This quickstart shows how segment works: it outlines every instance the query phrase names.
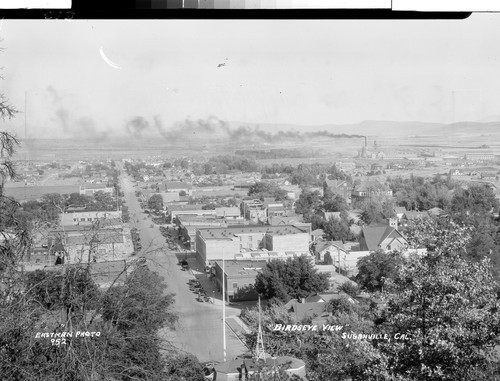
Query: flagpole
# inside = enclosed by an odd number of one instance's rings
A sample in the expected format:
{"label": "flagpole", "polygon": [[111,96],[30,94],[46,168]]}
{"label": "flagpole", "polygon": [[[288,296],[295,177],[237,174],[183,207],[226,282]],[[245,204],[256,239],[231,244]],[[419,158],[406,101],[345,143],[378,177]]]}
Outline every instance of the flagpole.
{"label": "flagpole", "polygon": [[222,250],[222,299],[223,307],[222,312],[223,310],[223,359],[225,363],[226,361],[226,339],[225,310],[225,303],[226,305],[225,296],[225,265],[224,250]]}

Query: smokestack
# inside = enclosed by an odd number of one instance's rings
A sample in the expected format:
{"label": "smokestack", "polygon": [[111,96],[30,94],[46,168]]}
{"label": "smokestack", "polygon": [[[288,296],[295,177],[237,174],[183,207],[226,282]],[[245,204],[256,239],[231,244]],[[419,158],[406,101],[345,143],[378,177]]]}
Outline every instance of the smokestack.
{"label": "smokestack", "polygon": [[367,146],[367,138],[368,137],[364,136],[365,144],[365,149]]}

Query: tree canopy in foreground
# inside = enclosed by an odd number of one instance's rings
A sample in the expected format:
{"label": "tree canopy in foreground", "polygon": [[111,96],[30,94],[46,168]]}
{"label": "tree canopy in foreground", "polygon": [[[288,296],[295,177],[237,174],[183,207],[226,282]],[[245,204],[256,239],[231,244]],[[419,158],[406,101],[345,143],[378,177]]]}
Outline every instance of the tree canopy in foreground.
{"label": "tree canopy in foreground", "polygon": [[306,256],[301,256],[294,258],[290,258],[285,261],[279,260],[268,262],[261,272],[257,275],[255,285],[257,292],[267,298],[276,298],[286,302],[293,298],[301,298],[309,296],[312,293],[321,292],[327,289],[329,285],[327,275],[318,272],[310,261]]}

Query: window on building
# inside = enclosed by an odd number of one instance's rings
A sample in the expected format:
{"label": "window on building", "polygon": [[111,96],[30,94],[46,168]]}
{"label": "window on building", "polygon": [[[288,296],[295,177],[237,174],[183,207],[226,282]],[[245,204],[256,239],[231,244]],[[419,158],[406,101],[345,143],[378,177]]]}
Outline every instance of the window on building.
{"label": "window on building", "polygon": [[80,221],[85,221],[85,218],[80,218]]}
{"label": "window on building", "polygon": [[92,218],[87,218],[87,221],[91,222],[92,220]]}
{"label": "window on building", "polygon": [[238,288],[238,283],[237,282],[233,282],[233,290],[237,290]]}

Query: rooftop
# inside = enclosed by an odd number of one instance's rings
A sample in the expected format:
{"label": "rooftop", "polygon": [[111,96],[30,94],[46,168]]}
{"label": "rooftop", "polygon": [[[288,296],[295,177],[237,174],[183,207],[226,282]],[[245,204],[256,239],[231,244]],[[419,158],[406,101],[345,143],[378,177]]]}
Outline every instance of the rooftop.
{"label": "rooftop", "polygon": [[297,234],[306,233],[306,231],[295,226],[291,225],[283,225],[275,226],[265,225],[267,226],[259,225],[255,225],[251,226],[238,226],[223,228],[215,228],[199,229],[200,234],[206,239],[229,239],[240,235],[251,234],[260,234],[283,235]]}
{"label": "rooftop", "polygon": [[[229,277],[246,277],[250,276],[255,275],[263,269],[266,265],[267,261],[253,261],[237,260],[239,261],[232,260],[224,261],[224,270],[225,274]],[[215,261],[216,266],[222,269],[222,261]]]}
{"label": "rooftop", "polygon": [[106,184],[96,183],[86,183],[81,186],[81,188],[82,190],[87,189],[97,189],[114,188],[111,186],[107,186]]}
{"label": "rooftop", "polygon": [[166,189],[191,189],[192,187],[192,185],[188,183],[175,181],[166,181],[162,184],[164,185]]}
{"label": "rooftop", "polygon": [[189,211],[196,210],[202,210],[202,206],[203,208],[204,204],[184,204],[182,205],[168,205],[168,207],[167,207],[169,211],[184,211],[191,210]]}

